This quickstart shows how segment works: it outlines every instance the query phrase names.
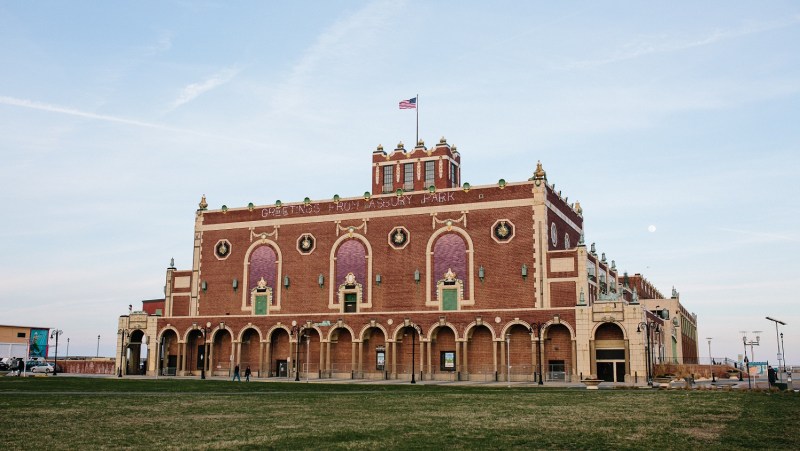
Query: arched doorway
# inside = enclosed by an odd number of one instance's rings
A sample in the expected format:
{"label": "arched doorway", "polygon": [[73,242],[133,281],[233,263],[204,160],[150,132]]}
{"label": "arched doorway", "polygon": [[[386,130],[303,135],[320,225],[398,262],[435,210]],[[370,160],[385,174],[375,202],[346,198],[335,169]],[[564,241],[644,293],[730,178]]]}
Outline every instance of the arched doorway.
{"label": "arched doorway", "polygon": [[361,369],[362,377],[369,379],[383,379],[385,376],[385,372],[389,370],[389,366],[387,360],[387,353],[386,338],[383,330],[377,327],[370,327],[364,331],[362,339],[362,361]]}
{"label": "arched doorway", "polygon": [[330,367],[328,367],[330,378],[350,378],[354,377],[353,370],[353,342],[352,335],[348,329],[343,327],[338,327],[331,332],[329,345],[330,347],[329,356]]}
{"label": "arched doorway", "polygon": [[137,329],[130,332],[129,341],[126,345],[125,374],[130,375],[143,375],[146,373],[147,357],[147,337],[142,330]]}
{"label": "arched doorway", "polygon": [[298,359],[300,371],[299,377],[308,379],[321,377],[321,338],[319,332],[313,328],[305,328],[302,333],[300,342],[294,356]]}
{"label": "arched doorway", "polygon": [[[515,324],[508,328],[506,334],[510,336],[502,339],[510,338],[506,354],[501,360],[506,362],[506,366],[500,370],[502,374],[506,374],[510,365],[510,377],[505,380],[520,381],[527,381],[532,380],[534,371],[533,358],[533,353],[534,347],[530,331],[527,327],[521,324]],[[509,361],[505,360],[510,357]]]}
{"label": "arched doorway", "polygon": [[434,380],[456,380],[459,371],[460,357],[457,347],[456,337],[454,332],[449,326],[438,326],[431,332],[428,344],[428,369],[429,377]]}
{"label": "arched doorway", "polygon": [[260,377],[260,370],[262,363],[261,359],[262,351],[262,346],[259,333],[256,329],[251,327],[244,330],[241,339],[239,355],[240,374],[244,376],[246,368],[250,367],[253,377]]}
{"label": "arched doorway", "polygon": [[199,329],[192,329],[188,334],[186,340],[186,354],[184,357],[184,374],[189,375],[200,375],[206,358],[206,343],[202,331]]}
{"label": "arched doorway", "polygon": [[270,367],[269,376],[287,378],[289,375],[289,362],[291,362],[290,349],[289,332],[285,329],[281,328],[277,328],[270,334],[269,341],[269,345],[270,349],[268,355],[268,359]]}
{"label": "arched doorway", "polygon": [[495,379],[496,365],[495,367],[493,336],[491,330],[487,327],[483,325],[472,327],[467,333],[466,351],[464,357],[464,361],[467,372],[467,378],[470,380],[480,380],[489,381]]}
{"label": "arched doorway", "polygon": [[168,376],[173,376],[177,375],[180,350],[180,345],[177,333],[171,329],[167,329],[162,332],[160,343],[160,353],[161,359],[158,363],[159,365],[156,369],[157,375]]}
{"label": "arched doorway", "polygon": [[595,365],[597,377],[605,381],[612,382],[624,382],[627,371],[627,360],[626,345],[622,329],[617,325],[613,323],[604,323],[596,329],[594,338],[595,352]]}
{"label": "arched doorway", "polygon": [[572,343],[572,337],[568,328],[562,324],[553,324],[546,328],[544,335],[545,339],[543,354],[543,359],[546,364],[545,370],[546,380],[563,382],[569,380],[573,370],[572,365],[573,360]]}
{"label": "arched doorway", "polygon": [[222,376],[231,377],[234,364],[232,350],[232,338],[230,332],[226,329],[219,329],[214,332],[213,331],[210,356],[210,371],[212,376]]}
{"label": "arched doorway", "polygon": [[421,375],[422,368],[421,367],[422,356],[421,335],[415,326],[410,325],[402,328],[398,331],[395,340],[395,349],[393,353],[393,369],[394,377],[398,379],[411,379],[414,372],[415,379]]}

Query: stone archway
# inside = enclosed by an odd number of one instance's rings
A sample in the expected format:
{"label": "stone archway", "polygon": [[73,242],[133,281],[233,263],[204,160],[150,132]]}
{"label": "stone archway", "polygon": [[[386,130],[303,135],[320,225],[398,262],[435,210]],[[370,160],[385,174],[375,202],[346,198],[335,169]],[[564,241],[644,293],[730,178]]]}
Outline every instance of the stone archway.
{"label": "stone archway", "polygon": [[328,367],[329,377],[334,378],[354,378],[354,347],[355,343],[351,331],[345,327],[336,327],[330,334],[328,356]]}
{"label": "stone archway", "polygon": [[253,377],[260,377],[260,369],[262,366],[262,362],[263,348],[258,330],[252,327],[248,327],[242,332],[239,353],[238,363],[240,366],[241,375],[244,376],[247,368],[249,367]]}
{"label": "stone archway", "polygon": [[156,369],[157,375],[164,376],[173,376],[178,375],[179,367],[181,348],[177,332],[173,329],[166,329],[161,333],[160,346],[160,360]]}
{"label": "stone archway", "polygon": [[486,325],[477,325],[469,330],[466,337],[466,351],[464,355],[465,366],[467,373],[466,377],[470,380],[475,380],[490,381],[495,380],[496,365],[495,348],[492,331]]}
{"label": "stone archway", "polygon": [[602,324],[596,328],[594,335],[594,367],[597,378],[610,382],[625,382],[625,376],[629,370],[629,366],[627,346],[623,330],[615,323],[609,322]]}
{"label": "stone archway", "polygon": [[207,350],[206,344],[203,333],[200,329],[192,329],[187,334],[185,346],[185,353],[183,357],[183,363],[182,367],[184,375],[200,375],[202,371],[204,363],[207,358],[206,354]]}
{"label": "stone archway", "polygon": [[124,373],[127,375],[144,375],[146,371],[148,347],[147,346],[147,337],[142,330],[134,329],[130,334],[126,347],[125,357],[124,361],[125,367]]}
{"label": "stone archway", "polygon": [[226,329],[218,329],[212,334],[211,349],[209,357],[210,369],[210,374],[214,376],[220,376],[231,377],[234,366],[232,347],[232,337],[230,332]]}
{"label": "stone archway", "polygon": [[292,362],[289,331],[281,327],[277,327],[269,334],[268,341],[268,348],[267,357],[269,369],[267,375],[269,377],[279,377],[288,378],[290,374],[289,364]]}
{"label": "stone archway", "polygon": [[499,369],[500,373],[507,374],[510,368],[510,375],[506,376],[506,380],[517,381],[528,381],[533,380],[534,372],[538,372],[537,369],[538,362],[535,361],[535,348],[529,328],[522,324],[511,324],[506,331],[506,336],[503,337],[504,343],[509,347],[505,351],[505,355],[502,355],[500,360],[505,362],[505,366]]}
{"label": "stone archway", "polygon": [[460,351],[457,347],[461,344],[456,341],[456,335],[453,329],[448,326],[444,326],[440,325],[433,329],[429,336],[427,358],[427,373],[429,378],[433,380],[456,380],[461,370],[460,365]]}
{"label": "stone archway", "polygon": [[360,360],[361,364],[359,370],[363,378],[372,379],[383,379],[387,371],[389,371],[389,364],[388,349],[385,335],[383,330],[378,327],[370,327],[363,332],[360,352],[361,357]]}
{"label": "stone archway", "polygon": [[398,329],[396,333],[394,347],[392,351],[392,373],[396,379],[411,379],[414,372],[415,378],[421,377],[423,356],[423,348],[422,337],[416,326],[412,324]]}
{"label": "stone archway", "polygon": [[545,342],[543,348],[543,363],[547,381],[552,381],[561,382],[568,381],[574,370],[572,367],[573,357],[573,349],[571,332],[564,324],[552,324],[544,330]]}

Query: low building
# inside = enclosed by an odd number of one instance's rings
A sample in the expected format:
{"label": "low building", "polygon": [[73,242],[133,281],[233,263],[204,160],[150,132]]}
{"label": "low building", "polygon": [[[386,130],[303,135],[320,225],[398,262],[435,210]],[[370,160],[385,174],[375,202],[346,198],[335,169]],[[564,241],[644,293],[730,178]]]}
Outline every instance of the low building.
{"label": "low building", "polygon": [[[147,373],[186,375],[228,375],[233,366],[250,367],[256,377],[367,378],[408,378],[460,380],[575,380],[592,376],[615,382],[645,382],[651,364],[661,355],[674,319],[640,301],[639,290],[606,254],[585,243],[582,207],[557,191],[540,163],[529,180],[473,186],[461,180],[461,155],[443,138],[429,149],[422,141],[407,151],[401,143],[388,154],[380,146],[372,153],[371,188],[361,196],[292,202],[209,209],[204,195],[195,214],[193,262],[189,269],[166,268],[165,299],[159,315],[147,307],[119,318],[118,356],[124,372],[139,371],[142,345],[148,344]],[[696,354],[697,341],[682,340],[682,355]],[[682,308],[670,308],[670,314],[683,312]]]}
{"label": "low building", "polygon": [[45,327],[29,326],[0,325],[0,358],[46,358],[48,354],[50,329]]}

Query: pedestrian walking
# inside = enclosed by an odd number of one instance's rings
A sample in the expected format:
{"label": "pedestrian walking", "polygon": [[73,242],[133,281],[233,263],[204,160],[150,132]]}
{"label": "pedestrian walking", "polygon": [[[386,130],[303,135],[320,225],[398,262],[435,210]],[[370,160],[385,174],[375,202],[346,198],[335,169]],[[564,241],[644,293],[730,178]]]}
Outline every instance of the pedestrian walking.
{"label": "pedestrian walking", "polygon": [[236,381],[237,379],[240,383],[241,381],[240,372],[240,368],[238,364],[237,363],[234,369],[233,377],[232,381]]}
{"label": "pedestrian walking", "polygon": [[777,378],[776,370],[771,366],[768,366],[768,382],[770,387],[775,386]]}
{"label": "pedestrian walking", "polygon": [[245,370],[245,381],[248,382],[250,381],[251,370],[249,365],[248,365]]}

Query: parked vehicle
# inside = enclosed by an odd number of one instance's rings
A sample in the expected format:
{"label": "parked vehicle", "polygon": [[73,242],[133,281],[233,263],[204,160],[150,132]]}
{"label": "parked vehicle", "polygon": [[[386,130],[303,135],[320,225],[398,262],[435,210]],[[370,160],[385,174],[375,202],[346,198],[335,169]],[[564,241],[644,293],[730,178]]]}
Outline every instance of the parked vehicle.
{"label": "parked vehicle", "polygon": [[33,373],[44,373],[48,374],[54,372],[54,367],[52,363],[46,362],[37,362],[37,364],[31,367],[30,371]]}

